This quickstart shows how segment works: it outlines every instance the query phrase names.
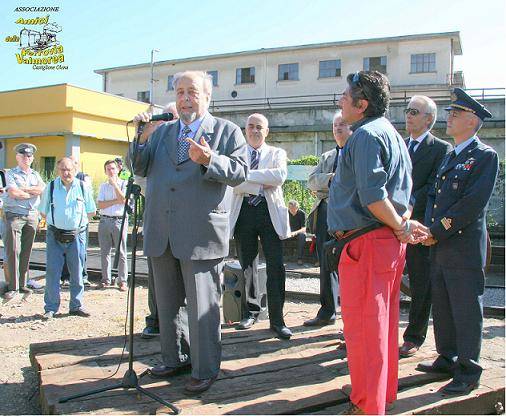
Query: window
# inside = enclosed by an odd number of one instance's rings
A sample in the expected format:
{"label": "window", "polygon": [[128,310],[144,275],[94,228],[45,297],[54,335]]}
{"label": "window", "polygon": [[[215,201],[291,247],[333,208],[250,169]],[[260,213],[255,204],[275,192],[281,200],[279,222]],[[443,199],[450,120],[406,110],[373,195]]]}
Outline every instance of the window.
{"label": "window", "polygon": [[56,161],[56,157],[41,157],[42,170],[44,174],[45,178],[50,178],[54,176],[54,173]]}
{"label": "window", "polygon": [[173,75],[169,75],[167,78],[167,91],[172,91],[174,90],[173,81],[174,77]]}
{"label": "window", "polygon": [[148,91],[139,91],[141,92],[137,92],[137,101],[148,103],[150,102],[150,92]]}
{"label": "window", "polygon": [[299,75],[298,77],[299,70],[298,63],[293,63],[289,64],[282,64],[278,65],[278,81],[293,80],[299,80]]}
{"label": "window", "polygon": [[370,57],[364,58],[363,62],[363,66],[365,71],[378,71],[384,74],[388,73],[387,72],[387,57],[385,56],[382,56],[378,57]]}
{"label": "window", "polygon": [[341,77],[341,63],[340,58],[336,60],[327,60],[319,62],[319,78],[324,78]]}
{"label": "window", "polygon": [[211,71],[207,71],[207,75],[208,74],[212,76],[212,83],[213,87],[219,86],[218,85],[218,72],[217,70],[213,70]]}
{"label": "window", "polygon": [[411,73],[417,73],[436,72],[436,53],[426,53],[422,54],[411,54]]}
{"label": "window", "polygon": [[241,84],[254,83],[255,81],[255,67],[249,67],[245,68],[237,68],[236,71],[236,84]]}

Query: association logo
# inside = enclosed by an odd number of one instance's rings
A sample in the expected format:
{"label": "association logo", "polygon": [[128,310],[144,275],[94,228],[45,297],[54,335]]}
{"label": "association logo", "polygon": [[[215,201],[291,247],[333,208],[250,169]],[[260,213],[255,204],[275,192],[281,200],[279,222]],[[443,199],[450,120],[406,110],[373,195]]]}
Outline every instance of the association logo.
{"label": "association logo", "polygon": [[[16,49],[14,52],[14,58],[19,65],[31,66],[33,70],[67,70],[68,66],[65,62],[65,58],[64,47],[62,41],[62,34],[63,28],[49,13],[41,16],[31,17],[24,15],[15,19],[16,33],[9,35],[5,38],[5,42],[16,45]],[[15,9],[15,12],[20,12],[24,13],[36,11],[44,11],[59,12],[59,7],[27,7]]]}

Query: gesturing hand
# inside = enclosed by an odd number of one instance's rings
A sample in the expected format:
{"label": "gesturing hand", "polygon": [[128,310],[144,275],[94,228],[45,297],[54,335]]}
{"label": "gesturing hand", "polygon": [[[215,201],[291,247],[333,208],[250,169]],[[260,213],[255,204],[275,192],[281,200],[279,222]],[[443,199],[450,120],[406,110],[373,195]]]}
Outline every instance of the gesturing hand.
{"label": "gesturing hand", "polygon": [[200,138],[200,144],[189,138],[184,139],[190,143],[189,154],[190,157],[193,162],[203,165],[207,165],[210,163],[211,155],[211,149],[209,145],[203,137]]}

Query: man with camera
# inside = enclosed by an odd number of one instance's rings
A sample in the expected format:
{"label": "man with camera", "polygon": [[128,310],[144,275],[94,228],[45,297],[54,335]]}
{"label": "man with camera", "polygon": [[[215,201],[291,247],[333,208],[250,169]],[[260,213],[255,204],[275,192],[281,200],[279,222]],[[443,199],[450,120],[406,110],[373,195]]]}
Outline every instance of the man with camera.
{"label": "man with camera", "polygon": [[46,282],[44,299],[45,305],[44,319],[52,319],[59,309],[60,303],[60,278],[65,257],[70,273],[70,295],[69,314],[88,318],[90,314],[81,306],[84,292],[83,275],[82,251],[86,249],[86,230],[89,219],[95,215],[96,207],[90,187],[75,177],[76,171],[75,163],[69,157],[64,157],[57,162],[57,169],[59,177],[49,183],[44,192],[39,209],[42,216],[46,218],[47,225],[46,244]]}

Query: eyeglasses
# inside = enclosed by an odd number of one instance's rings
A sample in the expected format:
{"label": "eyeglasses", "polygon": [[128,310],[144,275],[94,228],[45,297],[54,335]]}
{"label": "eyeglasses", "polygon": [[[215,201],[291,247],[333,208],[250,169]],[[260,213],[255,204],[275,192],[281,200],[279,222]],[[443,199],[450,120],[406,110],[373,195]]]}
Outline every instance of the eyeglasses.
{"label": "eyeglasses", "polygon": [[408,108],[404,109],[404,115],[410,114],[412,116],[416,116],[421,113],[420,112],[418,109],[412,108]]}

